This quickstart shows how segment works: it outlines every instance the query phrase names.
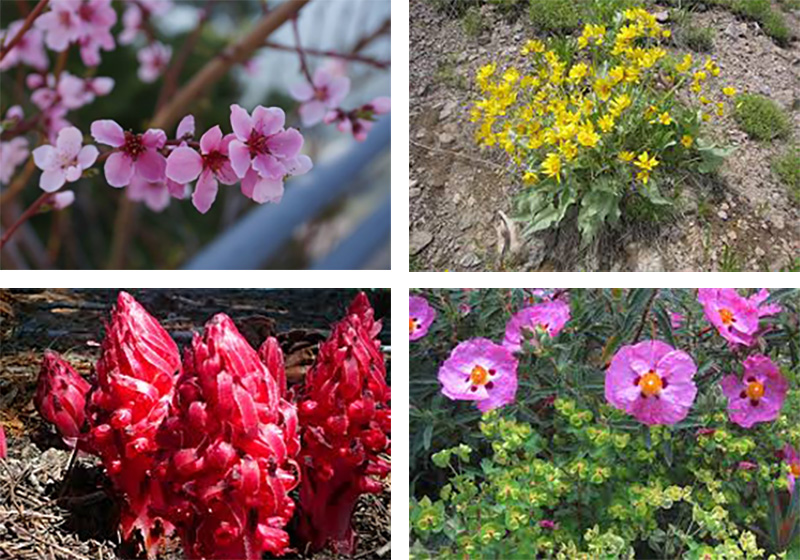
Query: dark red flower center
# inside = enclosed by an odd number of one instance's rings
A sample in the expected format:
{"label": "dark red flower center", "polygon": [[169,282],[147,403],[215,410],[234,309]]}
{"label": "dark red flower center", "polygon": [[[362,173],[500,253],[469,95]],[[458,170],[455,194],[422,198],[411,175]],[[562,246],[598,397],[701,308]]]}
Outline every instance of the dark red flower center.
{"label": "dark red flower center", "polygon": [[255,157],[260,154],[270,153],[267,144],[268,138],[254,129],[251,133],[247,143],[250,150],[250,154],[251,158]]}
{"label": "dark red flower center", "polygon": [[224,164],[227,160],[227,157],[219,151],[214,150],[209,153],[202,156],[203,160],[203,164],[205,168],[211,169],[214,173],[218,173]]}
{"label": "dark red flower center", "polygon": [[122,151],[129,155],[135,160],[143,153],[147,150],[142,141],[141,135],[140,135],[127,131],[125,133],[125,142],[121,148]]}

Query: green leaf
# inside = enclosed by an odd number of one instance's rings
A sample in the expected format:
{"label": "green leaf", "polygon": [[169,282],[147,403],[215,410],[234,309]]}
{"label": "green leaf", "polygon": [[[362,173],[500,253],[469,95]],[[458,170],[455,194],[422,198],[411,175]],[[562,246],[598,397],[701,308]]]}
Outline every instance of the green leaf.
{"label": "green leaf", "polygon": [[578,216],[578,225],[582,238],[582,242],[585,246],[593,239],[606,221],[613,224],[619,220],[621,212],[619,206],[620,198],[614,188],[614,183],[607,180],[602,182],[598,182],[592,190],[584,196],[581,202],[581,209]]}
{"label": "green leaf", "polygon": [[426,426],[423,432],[423,447],[426,451],[430,449],[433,432],[433,424],[431,423]]}

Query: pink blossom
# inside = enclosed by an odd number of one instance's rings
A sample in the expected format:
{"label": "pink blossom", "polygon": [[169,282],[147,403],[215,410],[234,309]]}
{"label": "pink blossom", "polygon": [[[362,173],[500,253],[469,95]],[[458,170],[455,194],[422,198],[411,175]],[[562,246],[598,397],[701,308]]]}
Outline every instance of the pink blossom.
{"label": "pink blossom", "polygon": [[14,105],[9,108],[5,116],[5,120],[15,121],[21,121],[24,117],[24,113],[22,107],[19,105]]}
{"label": "pink blossom", "polygon": [[41,122],[43,127],[47,133],[50,143],[55,144],[57,140],[57,136],[60,131],[66,127],[71,126],[71,123],[64,118],[68,109],[62,105],[58,104],[42,111]]}
{"label": "pink blossom", "polygon": [[75,199],[75,195],[74,191],[70,190],[63,190],[65,191],[60,191],[52,195],[52,205],[54,210],[62,210],[68,207],[73,204]]}
{"label": "pink blossom", "polygon": [[349,112],[346,112],[338,108],[328,112],[324,119],[325,124],[330,124],[337,123],[337,128],[340,132],[347,133],[352,133],[356,141],[363,142],[366,138],[374,123],[374,116],[390,112],[390,97],[379,97],[371,102]]}
{"label": "pink blossom", "polygon": [[17,166],[24,162],[29,157],[28,140],[23,137],[16,137],[7,142],[0,142],[0,184],[8,184],[15,171]]}
{"label": "pink blossom", "polygon": [[559,300],[545,302],[525,308],[516,313],[509,321],[506,327],[505,336],[503,344],[512,352],[521,352],[524,338],[523,331],[535,333],[538,328],[554,337],[559,333],[570,319],[570,309],[569,304]]}
{"label": "pink blossom", "polygon": [[84,106],[94,101],[96,95],[106,96],[113,89],[115,81],[109,77],[101,77],[85,79],[73,75],[65,71],[60,76],[56,91],[62,104],[69,109],[76,109]]}
{"label": "pink blossom", "polygon": [[685,316],[679,313],[670,311],[669,313],[670,321],[672,329],[678,330],[683,324],[685,320]]}
{"label": "pink blossom", "polygon": [[153,182],[163,181],[165,177],[166,159],[159,151],[166,144],[166,135],[162,129],[149,129],[143,134],[136,134],[123,130],[119,124],[112,120],[99,120],[93,122],[91,126],[91,134],[97,142],[117,148],[106,161],[105,168],[105,174],[108,184],[114,187],[123,187],[129,184],[135,173],[148,181]]}
{"label": "pink blossom", "polygon": [[141,10],[137,4],[130,3],[123,14],[122,20],[123,26],[123,30],[118,38],[119,44],[126,45],[133,43],[141,28],[142,22],[142,14]]}
{"label": "pink blossom", "polygon": [[139,202],[144,202],[148,208],[155,212],[162,212],[169,204],[171,196],[171,191],[164,181],[149,182],[139,175],[134,175],[131,179],[126,192],[127,197],[131,200]]}
{"label": "pink blossom", "polygon": [[703,305],[706,317],[717,329],[721,336],[733,344],[738,344],[750,346],[755,342],[755,338],[758,333],[760,317],[775,314],[781,312],[781,307],[777,305],[761,305],[769,296],[768,290],[763,289],[749,298],[745,298],[739,295],[735,289],[698,289],[698,301]]}
{"label": "pink blossom", "polygon": [[623,346],[614,356],[608,369],[605,380],[605,395],[608,402],[613,406],[628,413],[646,425],[675,424],[685,418],[696,397],[697,388],[692,378],[698,369],[688,353],[675,349],[662,341],[649,340],[633,345]]}
{"label": "pink blossom", "polygon": [[800,478],[800,455],[795,448],[788,444],[785,445],[783,452],[785,461],[789,467],[789,471],[787,475],[788,488],[790,493],[793,494],[795,489],[797,480]]}
{"label": "pink blossom", "polygon": [[461,343],[455,348],[439,370],[438,378],[442,386],[442,393],[447,397],[454,400],[466,400],[477,401],[478,409],[484,412],[503,406],[514,401],[517,388],[517,361],[508,349],[485,338],[475,338]]}
{"label": "pink blossom", "polygon": [[[5,71],[21,63],[28,65],[40,71],[46,70],[49,65],[49,61],[46,54],[43,43],[43,36],[41,30],[34,27],[30,29],[25,33],[14,47],[9,51],[0,63],[0,71]],[[13,39],[24,24],[24,20],[18,20],[10,24],[4,35],[4,46],[10,44]]]}
{"label": "pink blossom", "polygon": [[750,428],[756,423],[773,421],[778,417],[788,390],[788,382],[774,363],[766,355],[751,355],[743,362],[744,372],[742,380],[736,374],[730,374],[721,380],[721,386],[724,394],[728,399],[728,409],[731,421],[745,428]]}
{"label": "pink blossom", "polygon": [[201,213],[205,213],[209,210],[215,199],[218,191],[218,181],[229,185],[237,183],[238,178],[234,172],[228,157],[229,144],[234,138],[233,133],[223,137],[221,129],[218,125],[210,129],[201,137],[200,144],[201,154],[187,146],[178,147],[172,152],[167,160],[166,174],[168,178],[180,184],[185,184],[198,179],[192,200],[194,205]]}
{"label": "pink blossom", "polygon": [[148,83],[154,82],[163,72],[166,68],[170,60],[172,52],[172,48],[156,41],[138,51],[137,55],[140,65],[138,72],[138,76],[143,82]]}
{"label": "pink blossom", "polygon": [[420,339],[426,335],[436,316],[436,311],[433,309],[425,298],[418,296],[409,296],[409,340],[412,341]]}
{"label": "pink blossom", "polygon": [[232,167],[239,178],[243,178],[251,166],[262,178],[273,179],[283,179],[288,173],[287,166],[297,159],[303,144],[303,138],[298,130],[291,128],[284,131],[285,115],[282,109],[259,106],[254,109],[252,117],[239,105],[233,104],[231,108],[231,125],[236,138],[230,144],[230,156]]}
{"label": "pink blossom", "polygon": [[80,51],[83,62],[88,66],[97,66],[100,62],[99,50],[112,51],[115,47],[114,38],[110,31],[117,20],[117,13],[111,6],[111,0],[87,0],[78,7],[77,13],[83,24],[82,34],[78,41],[81,47]]}
{"label": "pink blossom", "polygon": [[74,182],[80,178],[84,170],[92,166],[97,159],[98,151],[96,147],[92,145],[82,146],[83,137],[79,129],[72,127],[68,127],[61,130],[58,135],[55,147],[51,145],[44,145],[37,148],[32,152],[36,166],[44,171],[40,179],[40,188],[47,192],[54,192],[61,188],[65,182]]}
{"label": "pink blossom", "polygon": [[350,79],[342,76],[335,76],[321,67],[314,73],[312,85],[305,82],[295,84],[290,87],[290,94],[297,100],[301,102],[299,113],[304,126],[312,126],[322,121],[328,111],[337,108],[346,96],[350,88]]}
{"label": "pink blossom", "polygon": [[76,42],[83,32],[83,23],[76,9],[81,5],[74,0],[50,0],[51,10],[39,16],[35,21],[35,26],[45,33],[45,43],[51,50],[59,52],[64,51],[71,42]]}

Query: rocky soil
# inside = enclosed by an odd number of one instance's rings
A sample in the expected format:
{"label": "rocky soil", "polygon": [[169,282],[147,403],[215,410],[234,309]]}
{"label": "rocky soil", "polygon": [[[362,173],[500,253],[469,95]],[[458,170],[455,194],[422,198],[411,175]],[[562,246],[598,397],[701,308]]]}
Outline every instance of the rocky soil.
{"label": "rocky soil", "polygon": [[[712,184],[700,181],[683,190],[675,216],[659,224],[632,223],[605,234],[584,252],[579,249],[577,235],[568,228],[527,239],[514,239],[500,213],[513,218],[512,197],[519,186],[508,173],[500,152],[480,149],[474,144],[467,110],[476,96],[472,85],[477,68],[493,60],[512,60],[525,39],[535,35],[524,14],[515,22],[508,22],[489,5],[482,8],[484,31],[476,38],[467,37],[460,21],[436,11],[429,0],[411,0],[410,59],[410,264],[412,270],[531,270],[708,271],[724,269],[777,270],[789,266],[800,254],[800,208],[770,169],[769,158],[786,147],[788,141],[760,142],[749,139],[728,115],[711,123],[711,136],[735,149]],[[694,15],[696,24],[715,30],[713,56],[721,67],[723,81],[743,91],[767,95],[791,113],[794,132],[789,142],[800,142],[800,44],[795,39],[789,48],[778,47],[755,23],[742,21],[726,10],[715,8]],[[795,36],[800,36],[800,20],[796,14],[785,14]]]}

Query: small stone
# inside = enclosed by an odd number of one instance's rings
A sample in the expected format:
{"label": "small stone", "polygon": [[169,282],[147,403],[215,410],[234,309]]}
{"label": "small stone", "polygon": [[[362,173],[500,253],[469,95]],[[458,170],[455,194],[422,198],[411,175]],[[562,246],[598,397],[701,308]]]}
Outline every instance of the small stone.
{"label": "small stone", "polygon": [[756,257],[763,258],[766,254],[766,252],[760,247],[756,247],[755,250],[755,254],[758,256]]}
{"label": "small stone", "polygon": [[728,214],[724,210],[720,210],[717,214],[719,218],[723,220],[727,220],[728,218]]}
{"label": "small stone", "polygon": [[728,203],[727,202],[723,202],[720,206],[721,209],[726,211],[729,210],[730,207]]}
{"label": "small stone", "polygon": [[433,241],[433,234],[424,230],[416,230],[411,232],[409,242],[409,251],[410,255],[417,255]]}
{"label": "small stone", "polygon": [[727,236],[731,241],[735,241],[737,239],[737,235],[735,231],[732,231],[728,232]]}
{"label": "small stone", "polygon": [[462,266],[466,268],[477,266],[481,263],[481,259],[474,253],[470,252],[465,255],[462,258],[459,263]]}
{"label": "small stone", "polygon": [[654,12],[653,15],[658,23],[665,23],[669,18],[669,14],[666,10],[664,11]]}
{"label": "small stone", "polygon": [[457,101],[448,101],[443,107],[439,114],[439,120],[445,120],[450,117],[453,113],[457,106]]}
{"label": "small stone", "polygon": [[410,189],[415,187],[418,185],[419,181],[416,179],[412,179],[411,181],[410,179],[409,187]]}
{"label": "small stone", "polygon": [[422,189],[417,187],[414,187],[409,189],[409,198],[413,199],[421,195]]}
{"label": "small stone", "polygon": [[451,134],[447,133],[443,133],[439,135],[439,140],[441,145],[447,145],[452,143],[455,141],[455,137]]}

